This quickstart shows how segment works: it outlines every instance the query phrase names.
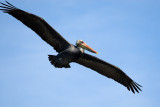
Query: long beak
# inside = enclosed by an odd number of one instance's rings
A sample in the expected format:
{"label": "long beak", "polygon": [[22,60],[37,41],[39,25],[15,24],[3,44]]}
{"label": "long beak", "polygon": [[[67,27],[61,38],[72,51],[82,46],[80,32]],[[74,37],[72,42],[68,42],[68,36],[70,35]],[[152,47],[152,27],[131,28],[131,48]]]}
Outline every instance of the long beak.
{"label": "long beak", "polygon": [[80,47],[82,47],[82,48],[94,53],[98,54],[99,53],[94,50],[89,46],[85,43],[81,44]]}

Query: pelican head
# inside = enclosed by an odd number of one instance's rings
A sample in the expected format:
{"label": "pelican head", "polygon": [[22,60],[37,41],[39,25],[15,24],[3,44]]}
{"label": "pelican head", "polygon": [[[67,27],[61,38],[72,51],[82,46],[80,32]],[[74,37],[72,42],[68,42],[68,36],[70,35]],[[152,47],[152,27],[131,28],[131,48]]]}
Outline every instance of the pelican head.
{"label": "pelican head", "polygon": [[97,53],[99,52],[97,52],[90,47],[84,42],[82,41],[84,40],[77,40],[76,45],[78,47],[82,49],[82,52],[84,52],[84,50],[87,50],[93,53],[99,54]]}

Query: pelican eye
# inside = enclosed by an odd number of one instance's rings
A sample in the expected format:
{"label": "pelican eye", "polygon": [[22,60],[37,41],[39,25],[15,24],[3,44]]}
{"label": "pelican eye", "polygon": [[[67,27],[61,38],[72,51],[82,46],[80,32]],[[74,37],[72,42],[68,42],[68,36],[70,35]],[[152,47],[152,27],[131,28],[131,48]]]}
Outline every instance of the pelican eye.
{"label": "pelican eye", "polygon": [[82,41],[80,41],[80,44],[85,43]]}

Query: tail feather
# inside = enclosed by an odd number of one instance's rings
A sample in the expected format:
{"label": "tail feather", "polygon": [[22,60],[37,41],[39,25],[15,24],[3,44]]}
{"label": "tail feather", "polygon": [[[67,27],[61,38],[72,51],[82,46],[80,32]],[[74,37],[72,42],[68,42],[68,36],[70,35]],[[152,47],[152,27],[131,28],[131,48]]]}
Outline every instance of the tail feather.
{"label": "tail feather", "polygon": [[49,61],[50,61],[54,60],[56,56],[54,55],[48,55]]}
{"label": "tail feather", "polygon": [[50,61],[52,65],[54,65],[54,61],[56,57],[55,55],[48,55],[49,61]]}

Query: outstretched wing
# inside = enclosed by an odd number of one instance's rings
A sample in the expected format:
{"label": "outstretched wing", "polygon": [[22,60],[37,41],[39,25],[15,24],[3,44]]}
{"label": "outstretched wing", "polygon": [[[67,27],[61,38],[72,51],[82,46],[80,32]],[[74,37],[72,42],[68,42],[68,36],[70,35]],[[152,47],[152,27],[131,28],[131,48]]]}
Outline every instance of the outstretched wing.
{"label": "outstretched wing", "polygon": [[139,93],[139,91],[141,91],[140,87],[141,87],[140,85],[135,82],[129,77],[120,69],[119,68],[104,61],[88,54],[84,53],[83,52],[82,56],[75,62],[89,68],[96,71],[101,74],[109,78],[113,79],[119,83],[125,86],[129,91],[131,90],[134,94],[135,92],[135,91]]}
{"label": "outstretched wing", "polygon": [[70,46],[70,43],[67,41],[57,32],[43,19],[40,17],[30,13],[24,11],[17,8],[11,4],[6,1],[6,4],[0,2],[2,5],[0,10],[2,10],[2,11],[11,15],[17,19],[30,28],[36,33],[45,41],[53,47],[54,47],[54,49],[58,52],[60,52]]}

